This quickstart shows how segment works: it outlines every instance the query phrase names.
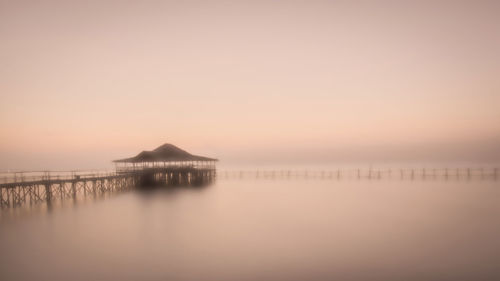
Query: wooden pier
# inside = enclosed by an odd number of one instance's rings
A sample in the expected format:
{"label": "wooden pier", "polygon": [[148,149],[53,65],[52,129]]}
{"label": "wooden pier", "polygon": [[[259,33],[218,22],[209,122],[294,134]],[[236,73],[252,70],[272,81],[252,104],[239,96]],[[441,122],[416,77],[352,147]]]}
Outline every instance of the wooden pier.
{"label": "wooden pier", "polygon": [[0,177],[0,207],[11,207],[42,202],[50,203],[55,200],[62,200],[70,198],[76,198],[78,194],[96,196],[111,192],[117,192],[150,187],[203,186],[213,183],[216,178],[221,179],[288,180],[328,180],[332,181],[347,180],[387,180],[410,181],[498,181],[500,177],[500,170],[496,168],[401,168],[328,169],[248,170],[216,170],[215,165],[200,165],[196,163],[183,164],[179,163],[166,164],[121,166],[111,173],[65,172],[57,172],[57,174],[46,172],[23,172],[11,173],[9,178]]}
{"label": "wooden pier", "polygon": [[62,200],[70,198],[76,199],[77,194],[90,194],[97,195],[107,192],[125,190],[134,186],[136,179],[134,175],[130,175],[122,174],[123,175],[114,174],[96,175],[92,174],[74,175],[73,177],[59,176],[60,175],[53,176],[47,173],[41,176],[30,176],[27,178],[23,177],[24,173],[20,173],[22,177],[17,177],[12,182],[12,177],[2,180],[7,182],[0,183],[0,207],[15,207],[27,204],[31,205],[39,203],[45,203],[50,204],[55,200]]}
{"label": "wooden pier", "polygon": [[27,204],[31,205],[37,203],[44,202],[49,204],[55,200],[75,199],[79,194],[95,196],[109,192],[123,191],[133,189],[156,187],[197,186],[203,186],[212,183],[215,179],[216,174],[214,168],[199,168],[192,166],[172,166],[168,167],[156,167],[132,170],[122,170],[111,173],[92,174],[84,173],[73,173],[69,176],[63,175],[56,175],[46,172],[16,173],[12,176],[0,179],[0,208],[13,207]]}
{"label": "wooden pier", "polygon": [[8,177],[0,178],[0,207],[13,207],[26,204],[33,204],[44,201],[48,204],[57,199],[75,198],[80,194],[101,194],[111,191],[121,191],[136,188],[141,188],[177,186],[202,186],[212,183],[216,176],[215,163],[217,159],[194,155],[171,144],[165,144],[152,151],[142,151],[137,156],[113,161],[115,165],[115,171],[108,173],[96,173],[60,172],[55,175],[48,172],[26,172],[10,173]]}

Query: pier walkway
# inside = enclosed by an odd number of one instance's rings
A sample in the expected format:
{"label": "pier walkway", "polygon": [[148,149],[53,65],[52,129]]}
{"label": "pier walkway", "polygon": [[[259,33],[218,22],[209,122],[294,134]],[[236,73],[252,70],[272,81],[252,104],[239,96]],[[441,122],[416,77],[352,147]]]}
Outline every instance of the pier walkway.
{"label": "pier walkway", "polygon": [[164,167],[150,167],[127,169],[119,169],[114,172],[99,173],[79,172],[17,172],[0,175],[0,207],[12,207],[25,204],[32,204],[40,202],[50,202],[55,199],[76,198],[78,194],[100,194],[112,191],[121,191],[136,188],[143,188],[153,186],[201,186],[211,183],[215,178],[215,167],[177,166],[166,166]]}

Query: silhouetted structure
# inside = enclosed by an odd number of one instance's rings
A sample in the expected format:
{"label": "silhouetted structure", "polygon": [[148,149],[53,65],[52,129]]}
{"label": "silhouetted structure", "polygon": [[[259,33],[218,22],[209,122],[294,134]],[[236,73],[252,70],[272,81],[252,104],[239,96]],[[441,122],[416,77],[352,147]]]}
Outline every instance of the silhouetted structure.
{"label": "silhouetted structure", "polygon": [[171,144],[165,144],[152,151],[143,151],[134,157],[112,161],[116,164],[116,173],[125,174],[133,173],[139,175],[138,185],[144,187],[158,185],[203,185],[212,182],[215,177],[215,164],[217,159],[201,156],[191,154]]}
{"label": "silhouetted structure", "polygon": [[217,159],[193,155],[171,144],[165,144],[152,151],[143,151],[134,157],[112,161],[116,163],[116,171],[112,173],[100,174],[79,174],[72,172],[68,175],[52,175],[48,172],[36,173],[32,176],[27,176],[23,173],[14,173],[14,178],[7,178],[0,182],[0,208],[20,205],[30,203],[45,202],[49,205],[53,199],[76,198],[79,193],[96,195],[110,191],[119,191],[126,190],[136,187],[168,186],[200,186],[212,183],[216,176],[215,163]]}
{"label": "silhouetted structure", "polygon": [[143,151],[134,157],[117,160],[112,161],[117,165],[117,171],[142,169],[152,167],[161,167],[172,166],[183,167],[187,166],[194,167],[215,167],[215,163],[217,159],[201,156],[191,154],[186,151],[179,148],[174,145],[166,143],[152,151]]}

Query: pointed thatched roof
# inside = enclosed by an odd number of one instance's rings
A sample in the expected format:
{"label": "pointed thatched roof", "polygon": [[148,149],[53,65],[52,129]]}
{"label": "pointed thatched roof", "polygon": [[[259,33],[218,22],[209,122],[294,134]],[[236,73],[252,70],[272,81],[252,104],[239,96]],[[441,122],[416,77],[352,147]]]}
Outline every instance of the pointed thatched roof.
{"label": "pointed thatched roof", "polygon": [[179,148],[174,145],[168,143],[159,147],[152,151],[143,151],[134,157],[116,160],[112,162],[119,163],[128,163],[151,162],[161,162],[184,161],[218,161],[217,159],[194,155],[191,154],[186,151]]}

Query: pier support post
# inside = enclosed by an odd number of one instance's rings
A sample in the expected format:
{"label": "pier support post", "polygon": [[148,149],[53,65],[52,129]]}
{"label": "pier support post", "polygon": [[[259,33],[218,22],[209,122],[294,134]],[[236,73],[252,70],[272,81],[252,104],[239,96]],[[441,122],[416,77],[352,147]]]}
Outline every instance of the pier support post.
{"label": "pier support post", "polygon": [[96,180],[92,181],[92,189],[94,197],[97,195],[96,188],[96,181],[94,181]]}
{"label": "pier support post", "polygon": [[76,199],[76,188],[75,183],[73,180],[71,183],[71,188],[73,199]]}
{"label": "pier support post", "polygon": [[3,208],[4,206],[3,190],[5,189],[1,188],[0,189],[0,208]]}
{"label": "pier support post", "polygon": [[44,185],[45,189],[45,192],[47,204],[51,205],[50,204],[52,199],[51,184],[49,183],[48,183]]}

